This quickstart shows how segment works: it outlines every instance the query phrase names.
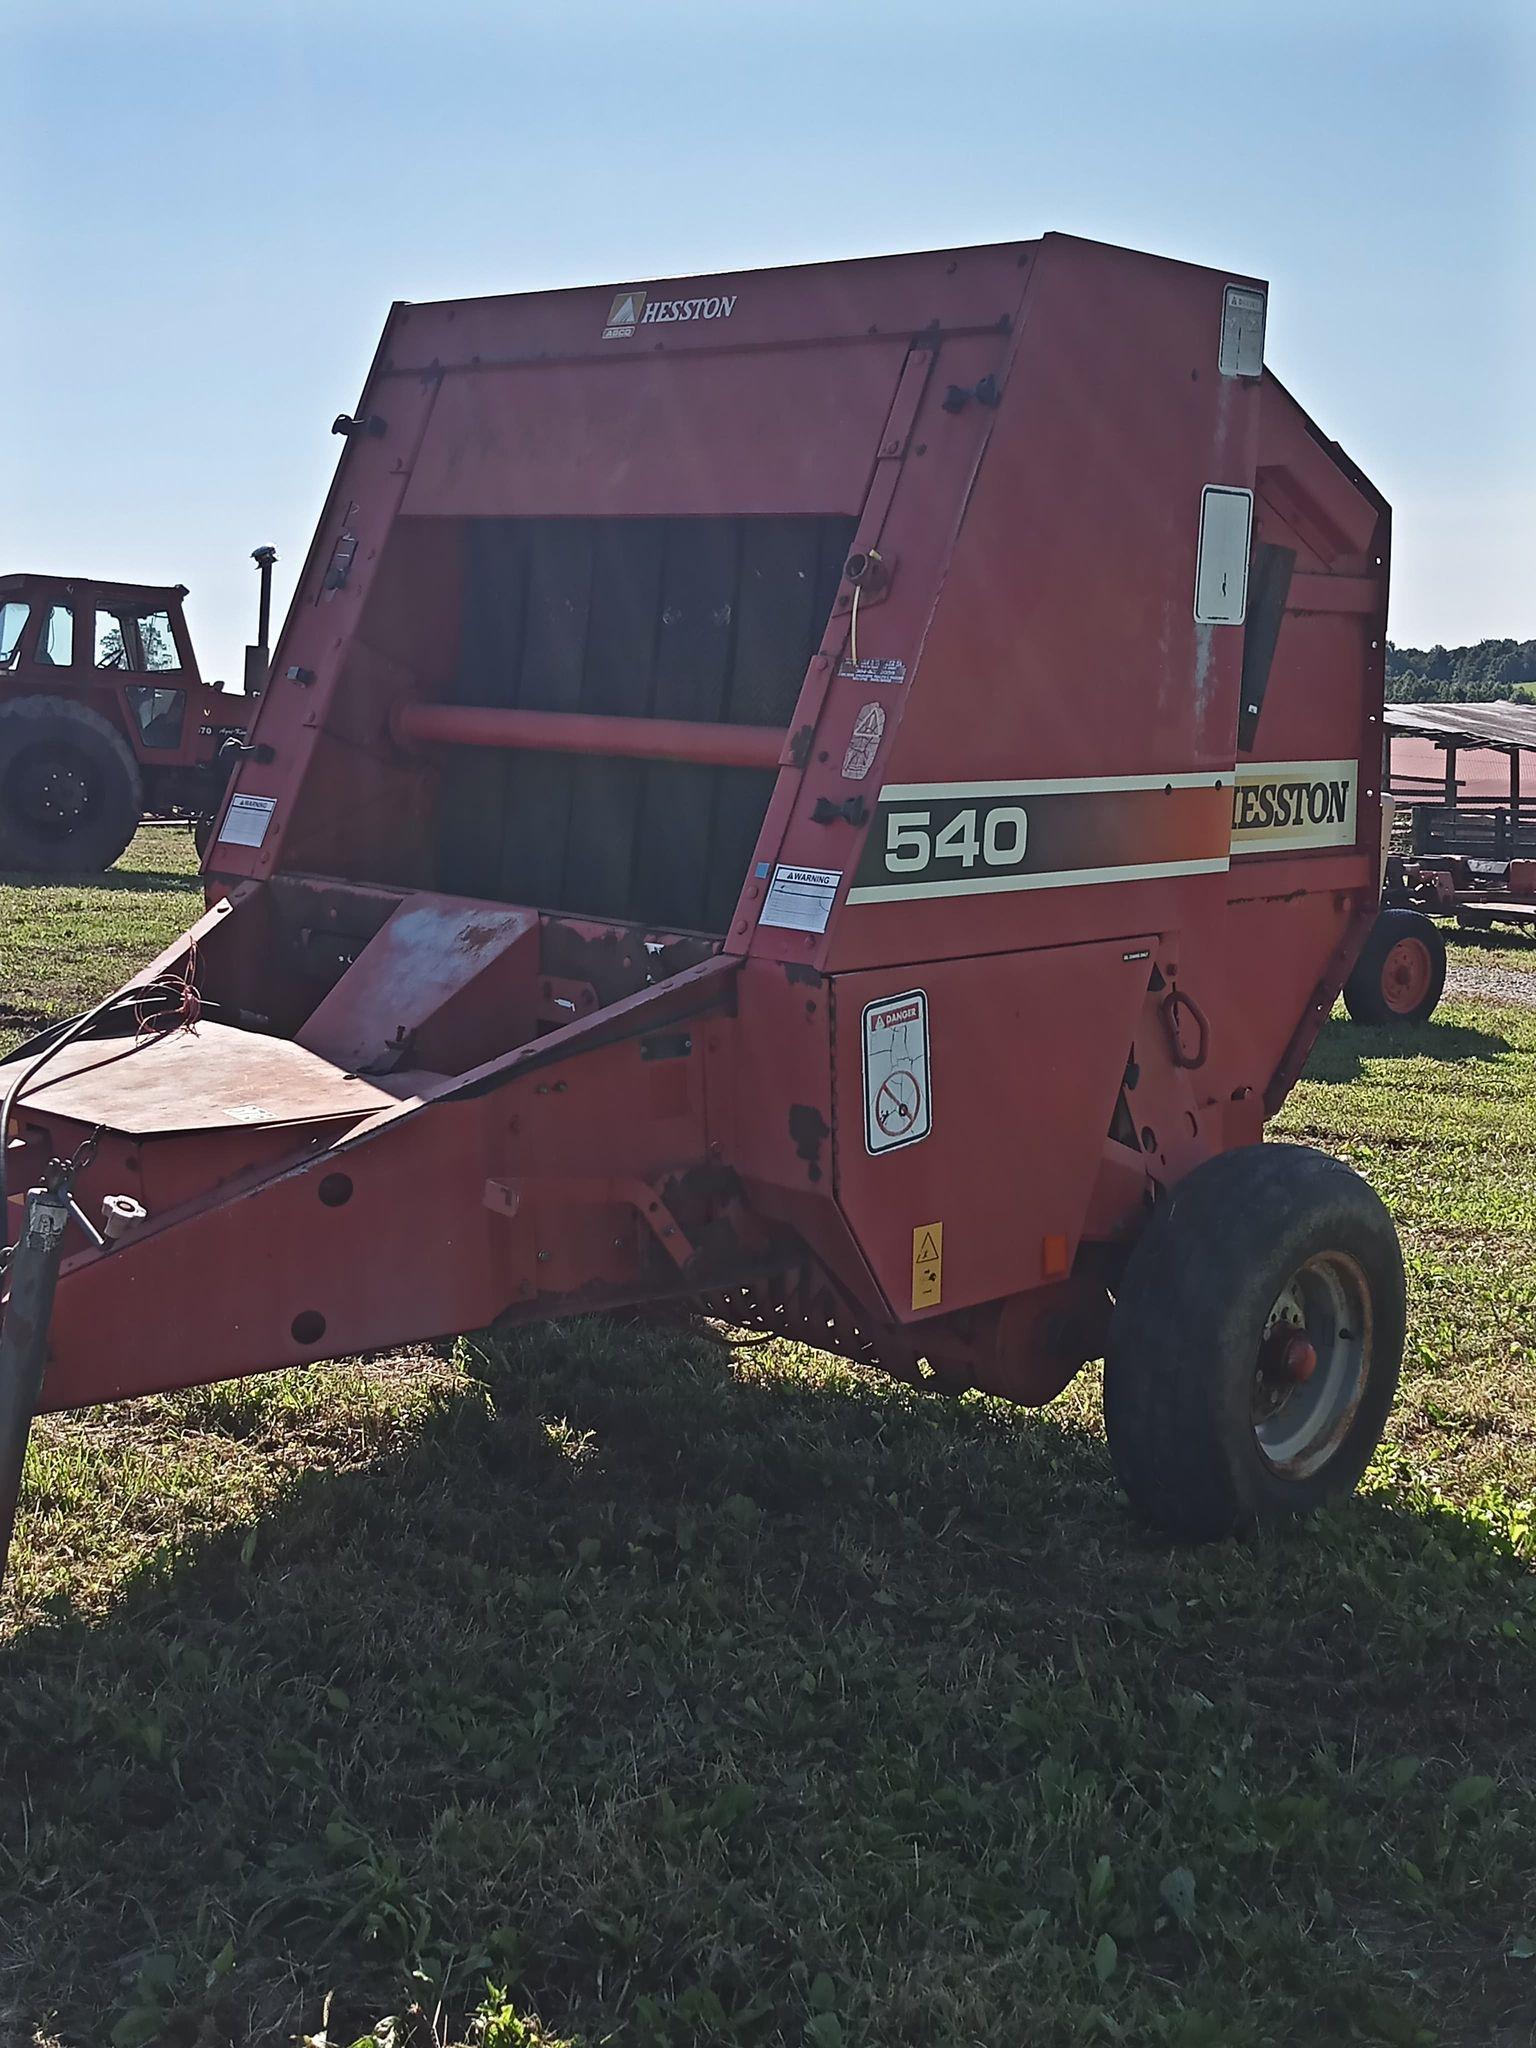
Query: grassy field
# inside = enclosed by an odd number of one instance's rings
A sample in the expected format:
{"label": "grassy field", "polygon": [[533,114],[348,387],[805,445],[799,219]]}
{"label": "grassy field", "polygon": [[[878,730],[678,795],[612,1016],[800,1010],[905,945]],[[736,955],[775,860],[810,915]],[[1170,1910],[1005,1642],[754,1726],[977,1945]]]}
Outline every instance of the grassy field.
{"label": "grassy field", "polygon": [[[1091,1376],[1043,1414],[925,1396],[793,1346],[586,1322],[490,1347],[332,1367],[49,1421],[37,1434],[0,1636],[0,2043],[352,2045],[744,2044],[1254,2048],[1309,2042],[1526,2048],[1536,2033],[1536,1413],[1530,1352],[1536,1284],[1536,1011],[1460,1003],[1401,1037],[1331,1025],[1283,1127],[1358,1163],[1395,1209],[1411,1266],[1412,1331],[1400,1409],[1361,1499],[1305,1533],[1175,1553],[1131,1522],[1111,1482]],[[189,847],[147,832],[107,887],[0,891],[0,984],[19,1024],[78,1005],[187,921]],[[1501,963],[1536,965],[1536,951],[1500,941]]]}

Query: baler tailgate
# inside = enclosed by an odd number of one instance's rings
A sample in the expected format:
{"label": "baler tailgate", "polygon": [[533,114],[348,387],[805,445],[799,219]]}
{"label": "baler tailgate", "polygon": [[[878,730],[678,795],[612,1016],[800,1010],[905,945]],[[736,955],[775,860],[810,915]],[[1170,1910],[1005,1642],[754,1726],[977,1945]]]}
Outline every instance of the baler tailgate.
{"label": "baler tailgate", "polygon": [[906,338],[887,337],[852,347],[678,355],[463,370],[446,375],[402,505],[406,516],[500,517],[663,516],[723,517],[745,511],[786,516],[858,511],[876,445],[907,350]]}

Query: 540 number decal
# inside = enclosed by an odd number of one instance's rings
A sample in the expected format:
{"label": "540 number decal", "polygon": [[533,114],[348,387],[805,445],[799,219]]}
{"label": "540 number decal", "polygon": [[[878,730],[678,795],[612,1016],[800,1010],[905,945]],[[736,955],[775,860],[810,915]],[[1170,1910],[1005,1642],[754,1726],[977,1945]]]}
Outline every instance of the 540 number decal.
{"label": "540 number decal", "polygon": [[912,900],[1225,871],[1229,863],[1232,793],[1230,772],[1223,774],[1197,772],[1028,783],[888,785],[881,791],[847,899],[849,903]]}
{"label": "540 number decal", "polygon": [[1028,847],[1028,815],[1021,805],[1001,803],[988,808],[972,805],[955,811],[939,826],[935,826],[933,807],[884,812],[884,866],[889,874],[927,873],[950,862],[959,872],[1016,868],[1025,860]]}

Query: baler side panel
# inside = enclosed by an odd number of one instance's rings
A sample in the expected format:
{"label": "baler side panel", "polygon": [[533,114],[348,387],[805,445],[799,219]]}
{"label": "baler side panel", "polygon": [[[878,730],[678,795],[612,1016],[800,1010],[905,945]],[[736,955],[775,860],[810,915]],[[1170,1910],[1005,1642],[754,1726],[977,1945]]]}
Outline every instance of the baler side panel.
{"label": "baler side panel", "polygon": [[[1075,1254],[1147,985],[1152,937],[1136,942],[1075,946],[842,975],[835,978],[836,1170],[839,1203],[876,1275],[892,1318],[902,1322],[994,1301],[1064,1276]],[[900,1137],[900,1109],[883,1130],[881,1093],[890,1077],[864,1059],[865,1018],[875,1025],[895,999],[915,990],[924,998],[927,1046],[905,1083],[931,1127],[920,1140],[872,1151]],[[923,1234],[942,1225],[942,1272],[938,1283],[915,1284]]]}
{"label": "baler side panel", "polygon": [[749,958],[741,967],[735,1018],[709,1027],[706,1039],[711,1049],[710,1117],[711,1151],[738,1171],[753,1214],[794,1233],[819,1266],[876,1327],[888,1315],[878,1284],[834,1196],[833,986],[826,978],[800,964]]}
{"label": "baler side panel", "polygon": [[[205,866],[225,883],[239,877],[268,877],[282,866],[331,865],[316,858],[327,841],[338,857],[333,865],[345,873],[360,851],[351,842],[345,814],[337,811],[310,774],[319,743],[337,717],[336,747],[351,744],[341,729],[351,715],[365,720],[367,773],[387,768],[387,697],[374,691],[355,712],[337,703],[338,689],[365,603],[378,579],[401,500],[439,389],[437,379],[398,380],[389,385],[388,413],[369,410],[383,403],[377,362],[360,405],[360,414],[382,420],[382,432],[349,437],[318,531],[293,599],[251,735],[257,751],[245,759],[231,786]],[[300,857],[290,856],[286,838],[306,793],[313,807],[294,843]],[[336,755],[326,746],[327,767]]]}
{"label": "baler side panel", "polygon": [[[1263,380],[1255,539],[1293,552],[1295,564],[1250,747],[1238,759],[1226,972],[1238,1039],[1253,1048],[1261,1093],[1271,1115],[1283,1102],[1373,922],[1378,898],[1390,516],[1384,501],[1335,444],[1328,442],[1275,377]],[[1311,969],[1313,987],[1302,986],[1290,961]]]}
{"label": "baler side panel", "polygon": [[[1283,761],[1356,757],[1373,771],[1362,779],[1373,795],[1379,791],[1380,712],[1388,574],[1388,515],[1378,496],[1349,475],[1289,395],[1274,379],[1265,379],[1256,509],[1256,538],[1290,546],[1298,556],[1251,752],[1254,760]],[[1375,830],[1361,813],[1359,844],[1375,847]]]}
{"label": "baler side panel", "polygon": [[[417,763],[395,745],[388,724],[390,704],[409,693],[445,691],[458,659],[462,552],[450,528],[395,522],[384,543],[376,577],[349,638],[334,652],[335,685],[297,683],[277,668],[267,692],[309,702],[304,756],[285,748],[280,760],[301,770],[274,812],[274,826],[282,828],[284,869],[352,877],[387,886],[434,887],[432,787]],[[220,865],[229,850],[218,848]]]}
{"label": "baler side panel", "polygon": [[[1196,623],[1193,602],[1203,487],[1211,483],[1251,489],[1258,443],[1258,387],[1216,373],[1224,276],[1047,237],[1031,277],[1018,344],[896,733],[879,767],[879,788],[962,793],[977,784],[1069,782],[1074,865],[1109,871],[1070,885],[1012,887],[1007,877],[971,894],[964,865],[951,870],[961,893],[915,886],[898,901],[851,897],[837,912],[824,958],[838,971],[900,960],[972,955],[1177,927],[1221,900],[1230,814],[1229,782],[1234,754],[1242,628]],[[867,829],[854,882],[902,880],[866,872],[893,826],[885,804]],[[1125,792],[1118,777],[1202,778],[1204,786]],[[1153,878],[1120,880],[1126,843],[1144,845]]]}
{"label": "baler side panel", "polygon": [[[869,812],[914,687],[913,675],[990,428],[993,408],[973,396],[978,389],[995,394],[1011,348],[1011,321],[984,335],[918,337],[907,359],[880,436],[870,484],[848,558],[872,565],[857,585],[845,576],[825,621],[822,643],[795,708],[792,741],[804,766],[798,778],[781,777],[758,844],[758,865],[799,867],[834,875],[845,893],[856,866]],[[828,965],[837,915],[807,931],[759,920],[768,892],[755,875],[743,892],[741,909],[754,956]]]}

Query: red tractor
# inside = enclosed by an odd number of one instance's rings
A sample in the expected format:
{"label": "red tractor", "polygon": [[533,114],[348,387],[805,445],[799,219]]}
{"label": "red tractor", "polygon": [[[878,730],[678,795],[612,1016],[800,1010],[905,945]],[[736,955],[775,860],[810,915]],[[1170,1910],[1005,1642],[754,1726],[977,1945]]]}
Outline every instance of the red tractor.
{"label": "red tractor", "polygon": [[[201,679],[182,609],[185,586],[161,587],[22,573],[0,576],[0,867],[45,874],[102,872],[119,859],[142,818],[188,819],[198,831],[211,824],[254,711],[254,692],[244,697]],[[259,562],[266,587],[271,562]],[[248,660],[247,690],[257,679]]]}

